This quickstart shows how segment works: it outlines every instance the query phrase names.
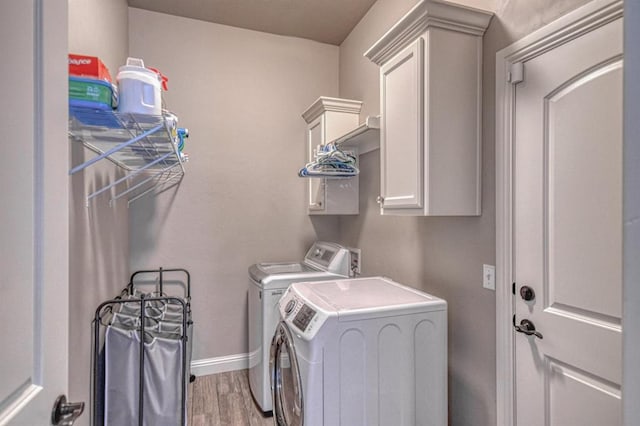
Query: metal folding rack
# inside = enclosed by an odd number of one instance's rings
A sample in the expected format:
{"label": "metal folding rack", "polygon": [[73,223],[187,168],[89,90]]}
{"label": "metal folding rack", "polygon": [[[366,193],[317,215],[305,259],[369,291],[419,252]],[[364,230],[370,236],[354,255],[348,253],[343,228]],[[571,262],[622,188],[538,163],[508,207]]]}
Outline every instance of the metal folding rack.
{"label": "metal folding rack", "polygon": [[122,177],[99,188],[87,196],[87,206],[91,199],[115,187],[119,190],[111,197],[111,203],[127,195],[130,203],[151,192],[161,192],[179,183],[185,172],[183,164],[184,160],[179,148],[179,140],[175,121],[173,116],[121,113],[115,111],[69,106],[69,135],[72,140],[80,143],[99,155],[74,167],[69,172],[70,176],[104,159],[108,159],[123,169],[126,174]]}
{"label": "metal folding rack", "polygon": [[[180,349],[182,362],[180,374],[180,389],[175,390],[180,393],[180,426],[186,426],[187,380],[192,383],[196,377],[190,373],[191,341],[193,324],[190,305],[191,293],[190,273],[185,269],[168,269],[161,268],[154,270],[140,270],[133,273],[128,284],[116,298],[101,303],[96,310],[93,322],[92,377],[92,406],[91,422],[92,426],[105,426],[106,398],[105,366],[107,361],[100,361],[105,348],[105,332],[118,306],[125,304],[140,304],[140,309],[138,317],[140,325],[134,330],[139,333],[138,388],[138,404],[137,420],[133,419],[127,424],[140,426],[153,423],[145,422],[145,363],[148,362],[145,355],[145,344],[146,320],[148,316],[145,311],[149,305],[155,303],[170,303],[181,306],[181,332],[179,338],[182,344]],[[185,273],[186,283],[178,281],[184,285],[185,298],[164,295],[166,274],[174,272]],[[157,274],[156,289],[149,297],[136,289],[135,277],[144,274]],[[142,285],[149,285],[150,281],[144,281]]]}

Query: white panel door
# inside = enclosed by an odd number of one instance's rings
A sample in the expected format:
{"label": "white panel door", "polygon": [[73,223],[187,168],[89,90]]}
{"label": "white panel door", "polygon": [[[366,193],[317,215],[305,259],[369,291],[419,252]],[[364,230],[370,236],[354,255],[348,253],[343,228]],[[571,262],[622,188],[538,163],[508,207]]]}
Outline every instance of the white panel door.
{"label": "white panel door", "polygon": [[57,396],[66,392],[67,383],[68,275],[68,154],[66,89],[67,5],[65,0],[28,0],[22,1],[3,1],[0,16],[0,51],[4,53],[0,66],[0,113],[3,125],[3,149],[0,158],[0,236],[2,250],[0,264],[0,341],[0,424],[33,426],[51,424],[53,403]]}
{"label": "white panel door", "polygon": [[[525,79],[516,86],[514,169],[514,218],[515,324],[528,319],[543,338],[515,332],[516,358],[516,417],[518,426],[613,426],[621,424],[622,182],[622,19],[618,19],[529,60],[524,64]],[[520,290],[527,285],[535,294],[521,295]]]}
{"label": "white panel door", "polygon": [[424,185],[424,160],[423,156],[424,144],[423,84],[424,78],[423,70],[424,42],[420,37],[406,49],[381,67],[381,114],[382,118],[381,133],[381,185],[382,207],[393,208],[419,208],[423,207]]}

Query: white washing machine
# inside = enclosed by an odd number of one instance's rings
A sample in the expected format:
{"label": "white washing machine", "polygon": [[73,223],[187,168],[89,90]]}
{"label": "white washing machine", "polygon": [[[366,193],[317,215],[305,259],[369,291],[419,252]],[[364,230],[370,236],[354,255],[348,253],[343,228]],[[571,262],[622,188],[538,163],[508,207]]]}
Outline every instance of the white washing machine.
{"label": "white washing machine", "polygon": [[252,265],[249,269],[250,282],[248,296],[249,356],[249,378],[250,388],[255,400],[263,412],[270,412],[272,408],[269,368],[269,346],[280,318],[277,303],[291,283],[301,281],[309,281],[332,280],[349,277],[350,259],[349,250],[337,244],[325,242],[315,242],[307,252],[302,262],[276,263],[261,263]]}
{"label": "white washing machine", "polygon": [[380,277],[297,283],[291,285],[279,303],[281,318],[272,342],[270,360],[274,397],[273,415],[278,426],[445,426],[447,422],[447,318],[446,301]]}

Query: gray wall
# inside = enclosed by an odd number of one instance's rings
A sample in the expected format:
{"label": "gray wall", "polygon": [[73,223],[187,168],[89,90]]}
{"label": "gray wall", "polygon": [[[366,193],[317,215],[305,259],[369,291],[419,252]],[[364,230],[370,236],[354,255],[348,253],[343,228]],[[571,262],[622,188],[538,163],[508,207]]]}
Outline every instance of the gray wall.
{"label": "gray wall", "polygon": [[338,227],[336,218],[309,219],[304,208],[304,183],[296,174],[305,157],[305,123],[300,114],[320,95],[338,95],[338,47],[300,39],[278,36],[131,8],[129,13],[130,55],[144,58],[145,65],[156,67],[169,77],[169,91],[165,93],[166,105],[180,117],[180,124],[189,128],[191,135],[184,148],[191,158],[180,186],[157,196],[138,200],[130,209],[130,239],[131,269],[162,266],[185,267],[192,273],[193,312],[195,322],[194,359],[203,359],[247,352],[246,294],[248,282],[247,267],[255,262],[298,260],[314,239],[334,239]]}
{"label": "gray wall", "polygon": [[[451,425],[491,425],[496,423],[495,392],[495,293],[482,288],[482,263],[495,264],[495,130],[495,55],[497,51],[587,1],[583,0],[503,0],[498,2],[498,11],[484,37],[483,96],[483,166],[482,217],[425,217],[417,218],[380,216],[376,198],[380,191],[379,150],[361,156],[360,195],[360,216],[340,218],[340,231],[343,243],[361,248],[363,256],[363,273],[367,275],[383,275],[446,299],[449,311],[449,410]],[[340,97],[365,100],[362,116],[379,114],[378,68],[361,56],[380,36],[418,1],[378,0],[340,47]]]}
{"label": "gray wall", "polygon": [[112,0],[108,1],[98,0],[69,0],[69,52],[94,56],[99,56],[111,72],[114,82],[118,71],[118,67],[125,63],[128,49],[127,0]]}
{"label": "gray wall", "polygon": [[[69,384],[69,400],[89,402],[91,345],[91,322],[98,303],[116,296],[127,281],[128,275],[128,212],[125,200],[110,208],[108,193],[98,197],[85,207],[86,195],[91,191],[122,175],[112,163],[102,161],[97,164],[73,175],[70,181],[69,290],[70,319]],[[115,79],[118,66],[126,61],[128,47],[127,0],[108,1],[98,0],[69,0],[69,52],[97,56],[103,60]],[[71,148],[71,164],[78,165],[95,155],[76,143]],[[80,425],[89,424],[89,415],[85,414],[78,421]]]}

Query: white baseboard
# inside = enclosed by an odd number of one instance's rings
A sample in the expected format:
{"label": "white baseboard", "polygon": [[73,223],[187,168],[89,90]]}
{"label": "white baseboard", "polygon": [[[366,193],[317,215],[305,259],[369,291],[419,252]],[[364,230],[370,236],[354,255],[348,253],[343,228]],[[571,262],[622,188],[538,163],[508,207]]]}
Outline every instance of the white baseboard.
{"label": "white baseboard", "polygon": [[245,353],[241,354],[237,354],[220,357],[196,360],[192,360],[191,365],[191,373],[197,376],[209,375],[214,374],[231,371],[246,369],[248,368],[248,354]]}

